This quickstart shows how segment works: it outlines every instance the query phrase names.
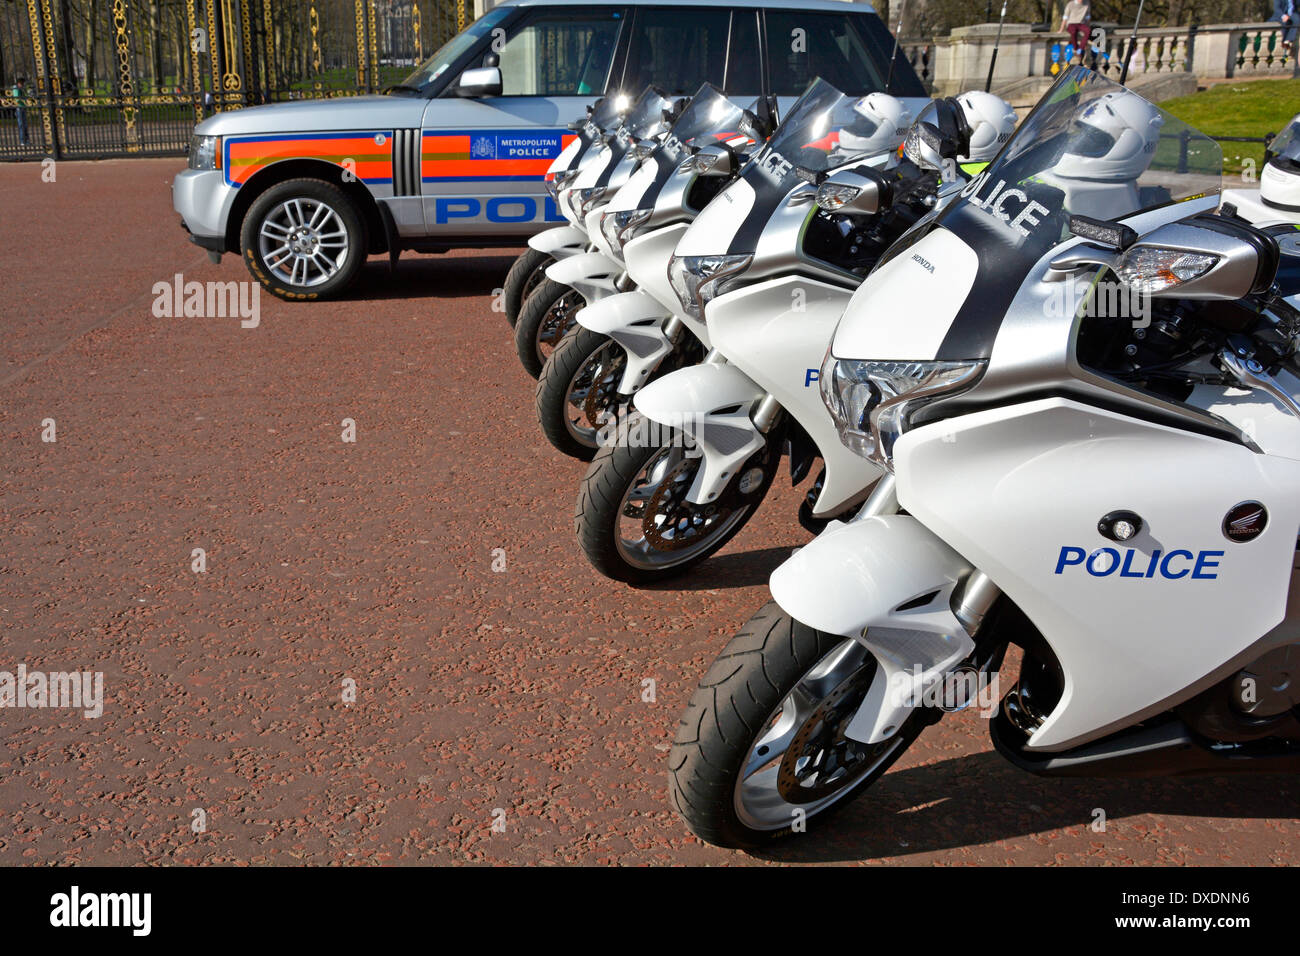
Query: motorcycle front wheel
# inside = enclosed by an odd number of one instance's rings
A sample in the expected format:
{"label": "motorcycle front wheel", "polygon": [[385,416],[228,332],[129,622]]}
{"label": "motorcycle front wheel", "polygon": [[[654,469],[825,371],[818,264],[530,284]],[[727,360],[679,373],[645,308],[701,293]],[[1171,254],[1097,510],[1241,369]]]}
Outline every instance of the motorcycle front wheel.
{"label": "motorcycle front wheel", "polygon": [[511,327],[515,326],[524,303],[528,297],[546,277],[545,270],[556,261],[549,253],[539,251],[530,247],[515,260],[507,274],[503,286],[504,311]]}
{"label": "motorcycle front wheel", "polygon": [[576,315],[586,304],[580,293],[568,286],[546,278],[537,285],[524,303],[515,327],[516,349],[523,367],[534,378],[538,378],[547,359],[568,331],[576,325]]}
{"label": "motorcycle front wheel", "polygon": [[620,420],[613,436],[606,436],[584,479],[575,511],[575,527],[581,546],[592,565],[606,577],[640,586],[685,572],[723,547],[750,519],[768,491],[780,461],[780,445],[773,439],[738,468],[716,501],[700,506],[685,499],[702,460],[689,452],[678,430],[664,428],[634,413]]}
{"label": "motorcycle front wheel", "polygon": [[871,785],[905,752],[926,725],[927,712],[917,708],[892,737],[871,745],[848,739],[843,732],[868,693],[878,666],[873,655],[858,641],[820,632],[795,620],[770,601],[736,634],[703,678],[682,717],[669,756],[669,799],[692,833],[708,843],[727,848],[755,849],[776,838],[802,831],[815,816],[820,821]]}
{"label": "motorcycle front wheel", "polygon": [[624,348],[608,337],[579,325],[570,330],[547,359],[538,380],[536,395],[537,412],[543,432],[554,447],[565,454],[589,462],[598,450],[601,430],[619,415],[627,399],[619,395],[618,390],[627,360]]}

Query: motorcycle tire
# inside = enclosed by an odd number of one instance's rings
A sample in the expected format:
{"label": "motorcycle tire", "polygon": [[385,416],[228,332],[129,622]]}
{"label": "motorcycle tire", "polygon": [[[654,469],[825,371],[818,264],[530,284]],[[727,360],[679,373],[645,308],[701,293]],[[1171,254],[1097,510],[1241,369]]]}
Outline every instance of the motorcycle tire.
{"label": "motorcycle tire", "polygon": [[582,296],[571,287],[547,278],[543,280],[528,297],[521,310],[515,328],[516,350],[524,369],[534,378],[538,378],[546,360],[568,330],[576,324],[576,313],[587,304]]}
{"label": "motorcycle tire", "polygon": [[516,324],[523,305],[533,290],[546,278],[545,271],[556,260],[549,254],[530,247],[515,260],[505,278],[502,291],[504,309],[508,323],[513,328]]}
{"label": "motorcycle tire", "polygon": [[[704,676],[680,721],[667,763],[671,803],[693,834],[711,845],[753,850],[775,839],[802,832],[813,819],[822,824],[881,777],[934,718],[927,709],[917,708],[895,734],[866,751],[863,767],[820,803],[788,803],[784,794],[777,794],[783,771],[788,782],[811,765],[789,754],[804,726],[833,727],[847,723],[847,716],[834,710],[822,715],[816,706],[809,713],[821,717],[815,725],[808,715],[798,729],[784,729],[772,742],[787,740],[785,749],[758,768],[754,764],[768,755],[759,743],[775,729],[779,711],[800,684],[809,685],[836,655],[858,652],[865,656],[857,672],[829,689],[823,700],[834,706],[838,689],[856,680],[857,694],[866,695],[876,662],[869,652],[855,641],[815,630],[791,618],[774,602],[769,602],[735,635]],[[801,750],[816,754],[808,760],[825,761],[820,749],[827,746],[813,731]],[[751,794],[764,797],[752,805],[762,809],[753,812],[745,802],[745,784],[757,778]],[[771,763],[779,758],[783,763],[766,778]],[[851,712],[855,697],[841,698]],[[767,815],[765,821],[750,817],[751,813]],[[847,747],[870,747],[849,741]],[[755,768],[742,780],[746,767]]]}
{"label": "motorcycle tire", "polygon": [[[651,490],[642,498],[647,508],[659,501],[668,505],[668,515],[654,533],[658,544],[645,531],[645,516],[633,513],[634,483],[663,455],[665,463],[681,453],[681,434],[671,429],[658,440],[627,440],[627,436],[651,434],[661,426],[651,425],[641,416],[633,413],[620,421],[617,438],[603,445],[593,459],[581,487],[575,512],[575,528],[581,547],[594,568],[607,577],[634,585],[646,585],[681,574],[710,557],[734,537],[752,517],[768,492],[780,461],[780,444],[770,441],[736,471],[714,505],[692,506],[681,497],[690,483],[690,475],[678,472],[675,488],[665,489],[665,477],[697,459],[683,458],[656,481],[641,486]],[[664,527],[673,535],[673,541],[697,532],[696,518],[707,523],[724,504],[732,509],[703,537],[691,544],[663,548]],[[621,536],[620,519],[625,517],[641,525],[643,545],[627,542]],[[763,470],[755,485],[753,475],[755,467]],[[743,493],[739,490],[743,480],[751,485]],[[670,489],[681,493],[675,496],[664,494]]]}

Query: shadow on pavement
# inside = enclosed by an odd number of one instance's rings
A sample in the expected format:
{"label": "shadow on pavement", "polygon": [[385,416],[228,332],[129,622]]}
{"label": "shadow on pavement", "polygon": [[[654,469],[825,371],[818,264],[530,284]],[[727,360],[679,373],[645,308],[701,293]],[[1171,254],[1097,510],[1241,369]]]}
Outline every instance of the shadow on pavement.
{"label": "shadow on pavement", "polygon": [[[1071,827],[1091,826],[1095,807],[1103,809],[1111,826],[1126,817],[1148,814],[1216,819],[1287,818],[1294,816],[1297,794],[1284,775],[1256,775],[1138,779],[1054,779],[1037,777],[1017,770],[992,751],[889,772],[872,788],[822,823],[811,820],[807,834],[787,838],[755,857],[778,862],[833,862],[905,857],[912,854],[970,847]],[[1092,837],[1113,852],[1112,838],[1098,832]],[[1204,863],[1218,862],[1209,856]],[[987,852],[980,859],[989,863]]]}
{"label": "shadow on pavement", "polygon": [[482,255],[466,256],[405,254],[391,272],[387,257],[372,257],[362,270],[356,282],[339,301],[375,301],[420,298],[454,299],[490,296],[501,286],[510,267],[521,250],[503,253],[499,250],[492,250]]}
{"label": "shadow on pavement", "polygon": [[772,572],[793,553],[793,547],[784,546],[723,554],[709,558],[701,564],[689,569],[682,575],[653,583],[639,586],[637,590],[654,591],[693,591],[740,588],[766,584]]}

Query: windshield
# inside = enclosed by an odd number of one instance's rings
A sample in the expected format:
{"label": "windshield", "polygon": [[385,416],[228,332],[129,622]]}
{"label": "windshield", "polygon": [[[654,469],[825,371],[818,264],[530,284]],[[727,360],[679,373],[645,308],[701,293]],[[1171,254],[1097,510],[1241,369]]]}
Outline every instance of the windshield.
{"label": "windshield", "polygon": [[629,144],[625,141],[628,135],[635,140],[652,138],[667,130],[671,121],[665,117],[672,109],[674,101],[657,88],[651,86],[646,88],[628,110],[619,129],[620,141],[625,145]]}
{"label": "windshield", "polygon": [[1285,161],[1281,164],[1294,168],[1300,163],[1300,115],[1298,115],[1271,141],[1266,150],[1268,159],[1273,160],[1279,159]]}
{"label": "windshield", "polygon": [[512,7],[498,7],[489,11],[464,30],[449,40],[418,68],[404,79],[397,89],[418,90],[440,77],[457,60],[467,52],[513,12]]}
{"label": "windshield", "polygon": [[1103,220],[1117,220],[1151,208],[1220,191],[1223,153],[1216,142],[1136,94],[1080,66],[1067,70],[1024,121],[992,163],[962,189],[961,196],[938,217],[937,223],[958,235],[984,258],[1001,258],[1005,269],[1010,255],[1027,268],[1068,235],[1068,218],[1075,213]]}
{"label": "windshield", "polygon": [[779,125],[768,146],[753,165],[773,186],[789,189],[798,181],[796,167],[815,172],[823,172],[869,152],[878,129],[877,122],[858,109],[864,98],[846,95],[819,77],[807,89]]}
{"label": "windshield", "polygon": [[707,82],[699,90],[673,126],[660,151],[667,161],[674,164],[681,160],[686,152],[693,153],[706,146],[718,143],[729,143],[733,145],[744,145],[738,139],[749,140],[739,129],[744,110]]}

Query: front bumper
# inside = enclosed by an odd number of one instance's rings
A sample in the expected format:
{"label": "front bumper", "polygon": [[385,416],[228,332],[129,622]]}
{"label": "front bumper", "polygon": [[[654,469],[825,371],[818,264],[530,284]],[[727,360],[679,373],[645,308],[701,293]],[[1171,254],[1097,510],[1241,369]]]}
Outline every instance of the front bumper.
{"label": "front bumper", "polygon": [[225,237],[227,221],[236,190],[226,184],[221,170],[196,170],[186,169],[176,176],[172,185],[173,207],[180,216],[192,242],[210,251],[227,252]]}

